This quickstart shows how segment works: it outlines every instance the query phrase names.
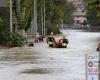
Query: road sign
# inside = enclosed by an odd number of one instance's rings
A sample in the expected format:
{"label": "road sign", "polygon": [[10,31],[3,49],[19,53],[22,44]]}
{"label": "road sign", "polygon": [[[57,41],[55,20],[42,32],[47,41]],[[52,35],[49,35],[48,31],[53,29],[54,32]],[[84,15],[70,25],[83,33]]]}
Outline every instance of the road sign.
{"label": "road sign", "polygon": [[99,80],[98,77],[98,68],[99,58],[99,54],[86,54],[86,80]]}
{"label": "road sign", "polygon": [[91,62],[88,62],[88,66],[91,67],[93,67],[94,63],[93,65],[93,62],[89,61]]}
{"label": "road sign", "polygon": [[86,80],[98,80],[98,76],[96,75],[88,75],[88,79]]}

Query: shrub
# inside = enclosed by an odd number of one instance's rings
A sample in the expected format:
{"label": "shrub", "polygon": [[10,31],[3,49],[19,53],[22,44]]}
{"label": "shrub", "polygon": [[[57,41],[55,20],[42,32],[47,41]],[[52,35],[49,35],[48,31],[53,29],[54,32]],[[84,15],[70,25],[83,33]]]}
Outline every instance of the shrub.
{"label": "shrub", "polygon": [[8,24],[2,20],[0,18],[0,45],[6,46],[5,45],[7,46],[8,44],[9,46],[12,45],[20,47],[24,45],[26,42],[26,37],[23,36],[19,33],[12,33],[11,35],[10,30],[9,24]]}
{"label": "shrub", "polygon": [[9,42],[10,34],[11,36],[10,31],[9,24],[8,24],[2,20],[0,18],[0,45],[4,45],[8,43]]}
{"label": "shrub", "polygon": [[26,43],[27,40],[25,36],[24,36],[19,33],[13,33],[10,38],[10,42],[15,46],[21,47],[22,46]]}
{"label": "shrub", "polygon": [[47,27],[47,34],[50,34],[52,32],[55,34],[59,34],[60,32],[59,27],[58,29],[57,25],[54,24],[49,21],[46,21],[46,25],[49,25],[45,27]]}

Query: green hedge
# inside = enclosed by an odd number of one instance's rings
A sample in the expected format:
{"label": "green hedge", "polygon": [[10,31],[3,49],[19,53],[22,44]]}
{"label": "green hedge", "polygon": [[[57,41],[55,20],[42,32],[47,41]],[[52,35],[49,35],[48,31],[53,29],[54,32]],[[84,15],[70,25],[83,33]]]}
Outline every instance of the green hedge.
{"label": "green hedge", "polygon": [[9,24],[8,24],[2,20],[0,18],[0,45],[4,45],[8,43],[9,42],[10,32]]}
{"label": "green hedge", "polygon": [[20,47],[22,46],[26,43],[26,39],[27,40],[25,36],[24,36],[19,33],[13,33],[10,38],[10,42],[13,44],[15,45],[13,46],[17,46]]}
{"label": "green hedge", "polygon": [[0,45],[4,46],[7,45],[11,45],[9,44],[20,47],[24,45],[25,44],[27,39],[25,39],[27,38],[19,33],[12,33],[11,35],[10,30],[9,24],[8,24],[2,20],[0,18]]}

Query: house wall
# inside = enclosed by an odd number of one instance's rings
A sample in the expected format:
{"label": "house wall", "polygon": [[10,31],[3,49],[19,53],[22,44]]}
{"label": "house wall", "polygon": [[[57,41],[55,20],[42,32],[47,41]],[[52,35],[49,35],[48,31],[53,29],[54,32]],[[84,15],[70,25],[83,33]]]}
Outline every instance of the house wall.
{"label": "house wall", "polygon": [[9,22],[9,16],[10,18],[9,14],[10,16],[9,11],[9,1],[7,0],[0,0],[0,18],[1,18],[6,21]]}
{"label": "house wall", "polygon": [[84,8],[84,0],[69,0],[67,1],[71,1],[73,4],[75,8],[75,10],[73,14],[74,21],[74,25],[79,24],[79,25],[85,21],[83,20],[87,20],[86,17],[86,12]]}

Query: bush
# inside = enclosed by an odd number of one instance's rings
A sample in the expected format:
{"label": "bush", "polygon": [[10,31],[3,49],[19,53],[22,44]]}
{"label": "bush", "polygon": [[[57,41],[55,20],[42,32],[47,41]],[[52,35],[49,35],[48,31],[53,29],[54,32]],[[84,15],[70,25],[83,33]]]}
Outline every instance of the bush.
{"label": "bush", "polygon": [[10,31],[9,24],[8,24],[2,20],[0,18],[0,45],[6,45],[9,41],[10,35]]}
{"label": "bush", "polygon": [[11,35],[10,30],[9,24],[8,24],[2,20],[0,18],[0,45],[5,46],[10,46],[11,45],[20,47],[24,45],[26,42],[26,37],[23,36],[19,33],[12,33]]}
{"label": "bush", "polygon": [[49,21],[47,21],[46,24],[47,30],[47,34],[50,34],[52,32],[55,34],[59,34],[60,32],[60,31],[56,24],[54,24]]}
{"label": "bush", "polygon": [[27,40],[25,36],[24,36],[19,33],[16,33],[12,34],[10,38],[10,42],[15,46],[21,47],[22,46],[26,43]]}

